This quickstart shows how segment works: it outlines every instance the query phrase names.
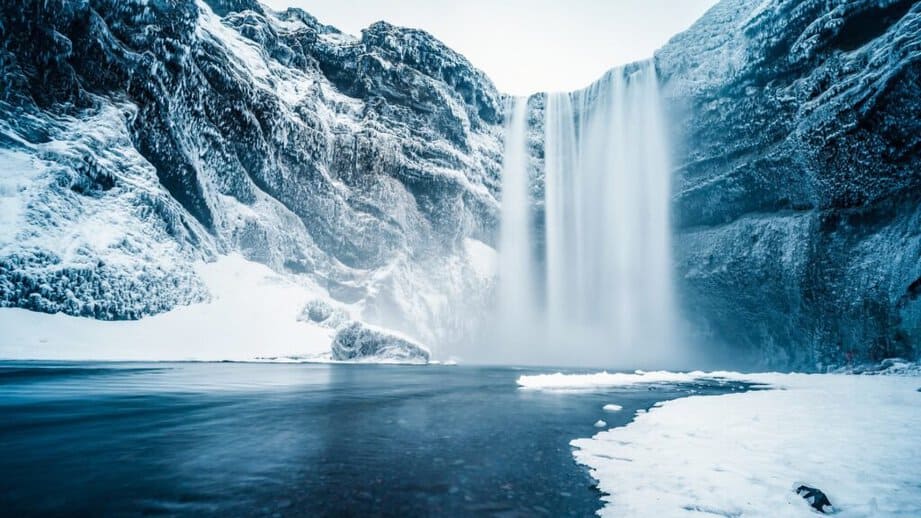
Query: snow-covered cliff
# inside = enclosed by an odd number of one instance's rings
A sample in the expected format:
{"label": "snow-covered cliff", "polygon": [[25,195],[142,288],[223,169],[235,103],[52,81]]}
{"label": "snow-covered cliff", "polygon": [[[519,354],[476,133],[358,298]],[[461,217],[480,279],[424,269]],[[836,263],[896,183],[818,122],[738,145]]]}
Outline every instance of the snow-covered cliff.
{"label": "snow-covered cliff", "polygon": [[0,305],[110,320],[135,319],[210,298],[193,266],[237,250],[249,259],[320,284],[329,300],[355,307],[363,320],[398,329],[427,342],[451,342],[464,332],[461,308],[489,288],[469,252],[493,241],[501,144],[501,98],[487,78],[463,58],[423,32],[376,23],[355,40],[295,9],[276,14],[251,1],[166,2],[162,1],[11,1],[0,6],[2,85],[0,92],[0,204]]}
{"label": "snow-covered cliff", "polygon": [[673,139],[676,144],[676,254],[683,304],[701,341],[722,344],[726,357],[746,359],[762,367],[818,367],[917,354],[921,348],[921,3],[902,0],[801,1],[797,0],[725,0],[655,55],[675,125]]}

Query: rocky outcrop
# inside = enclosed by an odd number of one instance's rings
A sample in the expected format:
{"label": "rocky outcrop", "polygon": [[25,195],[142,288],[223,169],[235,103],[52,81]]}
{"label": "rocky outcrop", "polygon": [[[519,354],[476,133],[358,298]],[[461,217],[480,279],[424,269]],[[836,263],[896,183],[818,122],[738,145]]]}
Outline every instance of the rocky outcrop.
{"label": "rocky outcrop", "polygon": [[655,55],[674,126],[676,177],[675,217],[677,266],[683,304],[701,343],[722,343],[724,356],[760,367],[820,368],[896,356],[915,357],[921,346],[921,159],[921,4],[905,0],[824,2],[725,0]]}
{"label": "rocky outcrop", "polygon": [[336,361],[362,361],[408,363],[427,363],[430,358],[430,353],[426,348],[410,340],[380,329],[372,328],[357,322],[353,322],[338,332],[332,343],[332,359]]}

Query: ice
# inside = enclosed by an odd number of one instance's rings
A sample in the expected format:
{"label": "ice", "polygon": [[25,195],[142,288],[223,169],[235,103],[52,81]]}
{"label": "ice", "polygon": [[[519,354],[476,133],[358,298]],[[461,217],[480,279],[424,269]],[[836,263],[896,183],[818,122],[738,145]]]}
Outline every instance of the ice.
{"label": "ice", "polygon": [[668,381],[715,377],[767,385],[770,389],[714,396],[695,396],[666,402],[636,416],[634,421],[625,427],[600,432],[595,437],[572,441],[577,461],[588,466],[605,494],[601,516],[743,516],[748,517],[815,516],[808,503],[792,490],[795,481],[820,489],[828,495],[839,516],[921,516],[921,464],[916,460],[921,457],[921,396],[918,377],[834,374],[830,375],[720,373],[676,373],[606,374],[570,376],[557,375],[526,377],[518,382],[533,387],[616,387],[653,380]]}
{"label": "ice", "polygon": [[603,410],[607,412],[618,412],[622,410],[624,408],[620,405],[614,404],[608,404],[604,405]]}
{"label": "ice", "polygon": [[603,428],[607,426],[607,423],[603,420],[599,420],[595,422],[594,425],[597,428]]}

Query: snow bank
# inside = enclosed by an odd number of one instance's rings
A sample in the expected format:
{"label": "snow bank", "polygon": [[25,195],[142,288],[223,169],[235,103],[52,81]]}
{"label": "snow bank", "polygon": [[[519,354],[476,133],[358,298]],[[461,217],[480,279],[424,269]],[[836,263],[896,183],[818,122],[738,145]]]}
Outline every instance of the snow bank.
{"label": "snow bank", "polygon": [[320,288],[309,284],[300,285],[260,264],[248,261],[237,255],[223,256],[215,263],[200,263],[195,269],[211,293],[211,302],[181,307],[165,313],[133,321],[101,321],[58,314],[47,314],[18,309],[0,308],[0,358],[11,359],[126,360],[250,360],[260,357],[311,357],[328,353],[335,330],[312,322],[297,321],[307,301],[326,295]]}
{"label": "snow bank", "polygon": [[569,375],[561,373],[526,376],[519,377],[517,381],[520,386],[529,389],[556,390],[578,390],[620,387],[648,383],[685,383],[698,381],[702,379],[713,379],[731,377],[734,373],[726,372],[713,372],[707,373],[700,371],[689,372],[685,373],[679,372],[659,371],[649,372],[638,370],[633,373],[612,373],[604,372],[591,374]]}
{"label": "snow bank", "polygon": [[[921,436],[917,435],[921,425],[921,378],[886,376],[709,373],[736,380],[770,385],[775,389],[713,396],[697,396],[665,402],[646,413],[638,413],[634,421],[625,427],[601,432],[591,438],[572,441],[577,461],[588,466],[605,495],[602,516],[743,516],[747,517],[816,516],[805,501],[793,492],[794,483],[805,483],[825,491],[840,516],[921,516]],[[696,374],[650,374],[574,376],[568,383],[559,375],[518,380],[524,386],[613,386],[615,379],[627,384],[652,380],[687,380]]]}

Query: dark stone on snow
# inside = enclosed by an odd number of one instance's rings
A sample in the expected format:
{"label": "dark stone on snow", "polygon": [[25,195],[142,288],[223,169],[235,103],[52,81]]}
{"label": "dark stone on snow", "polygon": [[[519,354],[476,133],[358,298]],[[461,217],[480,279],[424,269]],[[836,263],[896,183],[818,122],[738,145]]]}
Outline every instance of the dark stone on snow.
{"label": "dark stone on snow", "polygon": [[803,485],[801,485],[796,488],[796,493],[803,498],[816,510],[824,514],[830,513],[834,510],[831,503],[825,494],[819,489]]}

